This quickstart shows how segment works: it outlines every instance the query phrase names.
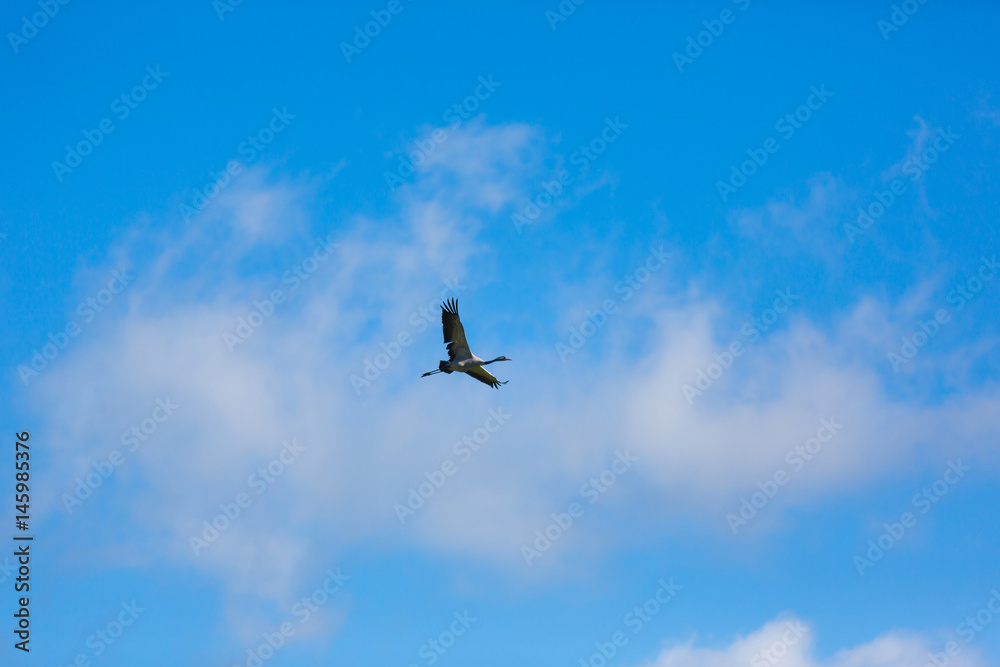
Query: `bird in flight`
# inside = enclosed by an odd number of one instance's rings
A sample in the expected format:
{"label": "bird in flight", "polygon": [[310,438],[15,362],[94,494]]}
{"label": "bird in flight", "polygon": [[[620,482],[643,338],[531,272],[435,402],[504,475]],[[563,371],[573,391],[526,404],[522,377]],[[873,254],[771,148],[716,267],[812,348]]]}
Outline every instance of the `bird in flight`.
{"label": "bird in flight", "polygon": [[470,352],[464,329],[459,317],[456,298],[444,302],[442,306],[442,319],[444,339],[449,353],[449,360],[440,362],[437,370],[424,373],[422,377],[442,372],[448,374],[455,372],[462,372],[494,388],[507,383],[499,381],[483,367],[489,364],[499,361],[510,361],[507,357],[501,356],[489,361],[485,361]]}

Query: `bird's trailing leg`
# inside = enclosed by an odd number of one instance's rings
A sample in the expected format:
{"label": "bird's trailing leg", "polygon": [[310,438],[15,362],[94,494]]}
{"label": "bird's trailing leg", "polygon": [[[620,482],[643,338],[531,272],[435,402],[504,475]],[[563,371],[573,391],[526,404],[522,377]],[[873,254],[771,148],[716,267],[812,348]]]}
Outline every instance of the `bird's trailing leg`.
{"label": "bird's trailing leg", "polygon": [[423,377],[439,373],[444,373],[449,374],[453,372],[449,367],[449,362],[443,360],[439,362],[439,369],[425,373],[420,377]]}

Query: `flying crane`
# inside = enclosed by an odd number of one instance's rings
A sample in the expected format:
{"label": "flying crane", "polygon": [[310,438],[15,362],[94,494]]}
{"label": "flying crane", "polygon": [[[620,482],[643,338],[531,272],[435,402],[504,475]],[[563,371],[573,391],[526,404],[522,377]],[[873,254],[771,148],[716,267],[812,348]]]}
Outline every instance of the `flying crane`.
{"label": "flying crane", "polygon": [[442,306],[442,321],[444,338],[450,358],[446,361],[440,361],[438,369],[425,373],[421,377],[441,373],[462,372],[496,389],[508,381],[499,382],[484,366],[499,361],[509,361],[508,357],[502,356],[486,361],[478,357],[471,352],[467,341],[464,329],[459,317],[456,298],[444,302]]}

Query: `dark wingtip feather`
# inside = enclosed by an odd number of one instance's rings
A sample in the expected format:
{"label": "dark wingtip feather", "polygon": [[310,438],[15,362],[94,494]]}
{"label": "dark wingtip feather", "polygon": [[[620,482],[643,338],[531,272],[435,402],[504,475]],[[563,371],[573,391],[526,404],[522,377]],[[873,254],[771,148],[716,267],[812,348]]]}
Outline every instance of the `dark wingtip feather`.
{"label": "dark wingtip feather", "polygon": [[457,298],[450,298],[452,299],[445,300],[442,306],[441,306],[443,311],[457,315],[458,314],[457,303]]}

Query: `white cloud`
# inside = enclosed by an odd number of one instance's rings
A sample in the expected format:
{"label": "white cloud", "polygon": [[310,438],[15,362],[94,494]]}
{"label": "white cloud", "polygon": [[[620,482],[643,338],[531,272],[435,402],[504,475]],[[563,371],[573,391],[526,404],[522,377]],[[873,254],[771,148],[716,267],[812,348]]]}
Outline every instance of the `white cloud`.
{"label": "white cloud", "polygon": [[733,220],[744,235],[765,238],[777,232],[788,231],[800,240],[814,237],[816,228],[825,225],[825,220],[837,211],[844,201],[843,186],[831,174],[818,174],[809,179],[808,192],[803,202],[797,204],[791,197],[771,200],[761,207],[741,210],[733,215]]}
{"label": "white cloud", "polygon": [[916,185],[921,209],[925,215],[933,219],[937,215],[930,204],[926,188],[927,174],[934,170],[933,163],[923,166],[922,156],[940,130],[917,114],[913,120],[918,124],[915,129],[906,131],[910,140],[910,144],[903,158],[882,172],[882,182],[887,183],[897,178],[904,179],[908,188],[912,182],[912,176],[915,169],[926,169],[916,181]]}
{"label": "white cloud", "polygon": [[[732,258],[744,268],[741,272],[748,275],[757,275],[760,264],[777,257],[780,263],[818,264],[833,276],[845,271],[845,250],[847,243],[840,226],[845,215],[849,215],[852,192],[840,179],[829,173],[818,173],[809,178],[800,192],[780,193],[759,205],[732,211],[728,217],[732,230],[752,243],[740,246],[740,254]],[[726,235],[715,239],[713,254],[731,253],[730,236]]]}
{"label": "white cloud", "polygon": [[[422,321],[418,310],[439,299],[444,280],[491,273],[490,250],[478,239],[486,220],[519,200],[529,185],[517,174],[537,163],[539,134],[529,126],[469,124],[441,145],[415,182],[398,188],[399,214],[380,221],[358,218],[336,233],[337,250],[294,288],[281,277],[314,251],[309,223],[310,185],[248,174],[215,203],[219,209],[143,256],[122,312],[30,385],[59,452],[46,485],[50,511],[67,519],[63,539],[112,559],[105,528],[109,511],[126,526],[119,545],[131,563],[169,559],[219,577],[231,591],[285,602],[348,546],[371,541],[472,555],[525,573],[519,547],[578,496],[580,486],[610,463],[616,450],[630,448],[641,460],[532,571],[560,568],[573,553],[600,553],[620,528],[606,518],[626,514],[637,521],[660,522],[665,514],[699,517],[709,532],[725,533],[725,509],[783,462],[785,453],[815,433],[821,418],[834,417],[846,426],[802,480],[784,490],[762,527],[781,516],[780,508],[811,501],[879,478],[919,447],[940,458],[974,449],[992,456],[998,431],[995,388],[956,396],[935,407],[891,399],[860,349],[872,350],[876,306],[866,301],[826,333],[795,309],[692,405],[681,391],[740,328],[711,298],[670,295],[650,284],[601,329],[609,354],[587,364],[588,347],[561,364],[552,346],[566,331],[548,331],[536,341],[501,348],[486,304],[462,301],[467,326],[480,354],[505,354],[517,360],[497,370],[512,383],[496,393],[462,377],[419,378],[442,354],[439,323]],[[183,406],[82,509],[66,518],[58,495],[119,442],[120,433],[149,415],[155,399],[168,395]],[[404,527],[392,507],[453,454],[451,445],[480,426],[489,409],[501,405],[513,416]],[[187,540],[248,485],[248,477],[293,437],[307,449],[215,542],[195,557]],[[349,379],[402,332],[415,340],[359,397]],[[231,354],[222,338],[276,288],[288,299]],[[250,201],[269,202],[264,216],[246,209]],[[650,330],[640,342],[623,332]]]}
{"label": "white cloud", "polygon": [[[223,578],[231,589],[287,602],[311,565],[326,567],[332,548],[387,531],[400,531],[391,505],[416,478],[427,451],[450,445],[466,426],[460,423],[442,430],[437,413],[440,403],[422,393],[445,389],[428,383],[385,405],[403,373],[412,382],[411,363],[399,362],[359,398],[348,379],[401,331],[417,335],[409,317],[417,306],[439,300],[443,280],[461,279],[470,260],[485,251],[475,243],[480,214],[492,212],[515,195],[519,170],[530,160],[535,131],[524,125],[487,127],[471,122],[463,132],[454,132],[416,183],[400,189],[401,214],[385,221],[358,220],[336,235],[337,249],[297,283],[283,280],[285,273],[312,255],[315,244],[308,230],[308,184],[271,179],[258,167],[234,182],[206,213],[176,234],[156,233],[125,248],[139,277],[126,295],[127,303],[87,342],[83,340],[30,386],[61,446],[49,488],[58,490],[46,499],[51,512],[64,517],[61,494],[73,492],[73,481],[120,444],[118,435],[150,414],[156,398],[169,397],[182,406],[68,521],[67,540],[79,540],[107,558],[112,551],[91,541],[88,530],[105,521],[97,509],[124,515],[123,550],[130,562],[152,561],[165,555]],[[296,438],[307,451],[258,497],[247,478],[276,455],[283,440]],[[220,537],[195,556],[188,541],[241,492],[254,501]],[[286,299],[231,353],[222,335],[236,333],[238,318],[246,319],[277,289]],[[479,422],[496,396],[468,392],[471,412]],[[422,364],[431,367],[440,352],[438,323],[423,337],[434,351]]]}
{"label": "white cloud", "polygon": [[796,618],[772,620],[746,637],[737,637],[729,646],[715,649],[697,647],[693,641],[668,647],[652,662],[643,663],[643,667],[759,667],[916,667],[933,666],[929,654],[933,654],[948,667],[978,667],[983,664],[975,650],[960,642],[955,643],[950,656],[943,653],[945,642],[937,644],[917,635],[894,632],[888,633],[860,646],[841,650],[829,659],[820,659],[813,656],[813,629]]}
{"label": "white cloud", "polygon": [[904,168],[916,158],[923,154],[927,147],[928,143],[938,131],[922,117],[918,115],[913,118],[917,125],[916,129],[906,131],[911,142],[903,158],[885,170],[882,175],[883,182],[887,182],[903,174]]}

